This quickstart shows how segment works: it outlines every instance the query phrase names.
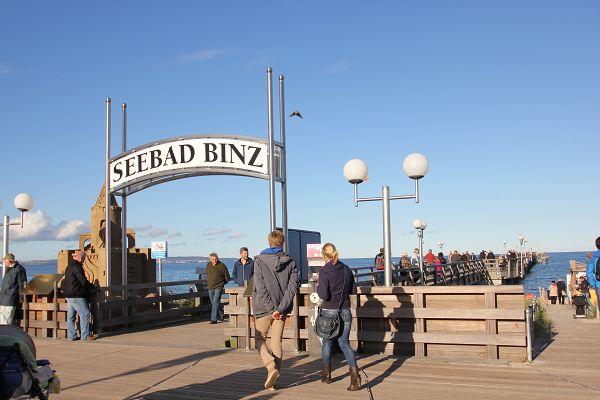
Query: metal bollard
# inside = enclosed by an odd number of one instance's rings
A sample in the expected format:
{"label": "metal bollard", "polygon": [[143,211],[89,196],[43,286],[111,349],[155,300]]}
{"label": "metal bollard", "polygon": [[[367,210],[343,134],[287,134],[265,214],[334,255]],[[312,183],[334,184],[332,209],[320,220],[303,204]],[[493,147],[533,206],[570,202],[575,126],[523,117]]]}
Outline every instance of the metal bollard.
{"label": "metal bollard", "polygon": [[533,345],[532,341],[533,339],[533,335],[532,328],[533,330],[532,315],[532,306],[528,306],[526,309],[526,333],[527,339],[526,337],[527,343],[527,360],[531,363],[533,360]]}

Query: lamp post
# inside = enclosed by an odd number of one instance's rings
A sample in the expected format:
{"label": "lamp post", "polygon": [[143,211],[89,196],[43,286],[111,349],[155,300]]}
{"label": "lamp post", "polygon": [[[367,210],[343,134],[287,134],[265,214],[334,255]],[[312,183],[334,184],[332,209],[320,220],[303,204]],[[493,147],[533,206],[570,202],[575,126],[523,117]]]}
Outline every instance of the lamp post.
{"label": "lamp post", "polygon": [[521,265],[521,277],[525,276],[524,275],[523,254],[524,243],[528,240],[521,234],[520,234],[517,239],[518,239],[519,248]]}
{"label": "lamp post", "polygon": [[503,241],[504,250],[505,256],[507,253],[507,242],[505,241]]}
{"label": "lamp post", "polygon": [[[11,222],[9,216],[5,215],[3,219],[3,223],[1,225],[3,228],[3,246],[2,251],[3,257],[7,255],[9,251],[9,226],[19,226],[23,229],[24,219],[24,213],[32,209],[34,205],[34,200],[32,196],[26,193],[20,193],[15,197],[14,202],[15,207],[20,211],[21,215],[20,221]],[[2,272],[2,277],[4,277],[6,272],[6,268],[3,263]]]}
{"label": "lamp post", "polygon": [[384,280],[385,286],[392,286],[391,242],[390,211],[390,200],[415,199],[415,203],[419,203],[419,180],[427,174],[429,166],[426,157],[419,153],[411,153],[403,160],[403,170],[408,177],[414,180],[415,184],[415,194],[398,196],[390,196],[389,191],[389,186],[382,186],[382,197],[377,197],[359,198],[358,193],[358,185],[367,180],[368,169],[366,164],[361,159],[353,159],[349,161],[344,165],[343,172],[345,177],[348,182],[354,185],[354,206],[358,207],[359,202],[382,201],[383,219],[384,266]]}
{"label": "lamp post", "polygon": [[419,251],[419,261],[420,281],[421,285],[425,285],[425,280],[423,264],[423,233],[427,226],[426,222],[421,220],[415,219],[413,222],[413,226],[417,231]]}
{"label": "lamp post", "polygon": [[444,243],[443,241],[439,241],[438,244],[439,252],[442,252],[443,254],[443,249]]}

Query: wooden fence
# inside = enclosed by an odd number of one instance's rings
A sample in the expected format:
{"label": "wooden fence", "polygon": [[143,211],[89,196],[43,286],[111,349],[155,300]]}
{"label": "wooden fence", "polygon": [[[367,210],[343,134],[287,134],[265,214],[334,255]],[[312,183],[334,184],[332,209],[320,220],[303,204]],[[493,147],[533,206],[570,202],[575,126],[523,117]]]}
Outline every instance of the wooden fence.
{"label": "wooden fence", "polygon": [[[109,332],[117,330],[132,329],[191,319],[200,314],[208,312],[210,308],[206,281],[190,280],[173,282],[138,284],[133,284],[124,286],[100,287],[94,289],[91,298],[91,329],[96,334]],[[26,295],[23,304],[23,318],[21,323],[24,330],[34,337],[55,338],[63,339],[67,337],[67,304],[54,283],[53,293],[42,295]],[[182,286],[193,287],[193,290],[182,293],[171,293],[169,287]]]}
{"label": "wooden fence", "polygon": [[[385,287],[360,287],[357,294],[351,297],[353,320],[350,342],[356,350],[366,353],[385,353],[406,356],[429,357],[457,357],[495,359],[522,361],[526,358],[526,331],[523,286],[510,286],[475,285],[471,286],[425,286]],[[230,316],[230,327],[226,328],[225,335],[231,337],[232,347],[254,349],[254,322],[251,313],[251,298],[243,296],[243,289],[233,288],[226,291],[230,294],[230,304],[224,309]],[[311,320],[314,316],[314,309],[308,304],[309,287],[301,287],[296,297],[292,314],[287,318],[284,333],[284,347],[290,350],[303,351],[310,347],[309,340],[313,340]]]}

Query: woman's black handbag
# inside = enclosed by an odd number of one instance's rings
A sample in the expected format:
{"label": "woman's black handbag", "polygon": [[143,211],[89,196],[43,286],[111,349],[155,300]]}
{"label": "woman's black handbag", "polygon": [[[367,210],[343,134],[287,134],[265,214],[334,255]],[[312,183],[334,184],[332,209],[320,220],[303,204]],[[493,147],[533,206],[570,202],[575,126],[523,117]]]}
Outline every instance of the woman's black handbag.
{"label": "woman's black handbag", "polygon": [[336,338],[340,336],[342,332],[342,323],[340,315],[341,306],[345,297],[344,293],[344,289],[346,280],[346,269],[344,269],[345,276],[344,277],[344,286],[342,290],[338,312],[333,315],[323,315],[319,306],[318,315],[315,322],[315,327],[314,327],[316,335],[324,339],[331,340]]}

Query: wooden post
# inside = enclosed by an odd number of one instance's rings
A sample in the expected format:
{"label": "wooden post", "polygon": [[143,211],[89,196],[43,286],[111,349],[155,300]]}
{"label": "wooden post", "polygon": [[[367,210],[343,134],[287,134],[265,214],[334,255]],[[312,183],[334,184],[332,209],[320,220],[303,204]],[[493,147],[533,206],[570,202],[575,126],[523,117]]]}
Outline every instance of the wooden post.
{"label": "wooden post", "polygon": [[[424,342],[415,342],[415,357],[426,357],[426,347]],[[418,292],[414,294],[414,308],[424,308],[424,292]],[[421,333],[425,333],[425,318],[415,318],[415,333],[419,334]]]}
{"label": "wooden post", "polygon": [[[251,311],[250,302],[251,296],[244,296],[242,292],[241,294],[238,294],[238,300],[241,298],[243,302],[244,306],[245,333],[245,350],[251,350],[250,344],[251,340]],[[238,303],[239,305],[239,300]]]}
{"label": "wooden post", "polygon": [[298,290],[294,296],[293,305],[293,318],[292,322],[293,334],[293,350],[298,353],[300,349],[300,339],[299,318],[300,320],[299,311],[299,298],[300,294]]}
{"label": "wooden post", "polygon": [[[492,292],[489,292],[484,294],[485,309],[495,309],[497,306],[496,297],[496,293]],[[497,323],[496,319],[486,319],[486,334],[498,334]],[[498,345],[487,345],[487,359],[499,359]]]}
{"label": "wooden post", "polygon": [[25,332],[29,334],[29,302],[27,296],[28,295],[23,295],[23,328]]}
{"label": "wooden post", "polygon": [[53,338],[58,339],[59,322],[58,313],[58,290],[57,283],[58,282],[54,281],[53,286],[53,313],[54,329],[54,333]]}

